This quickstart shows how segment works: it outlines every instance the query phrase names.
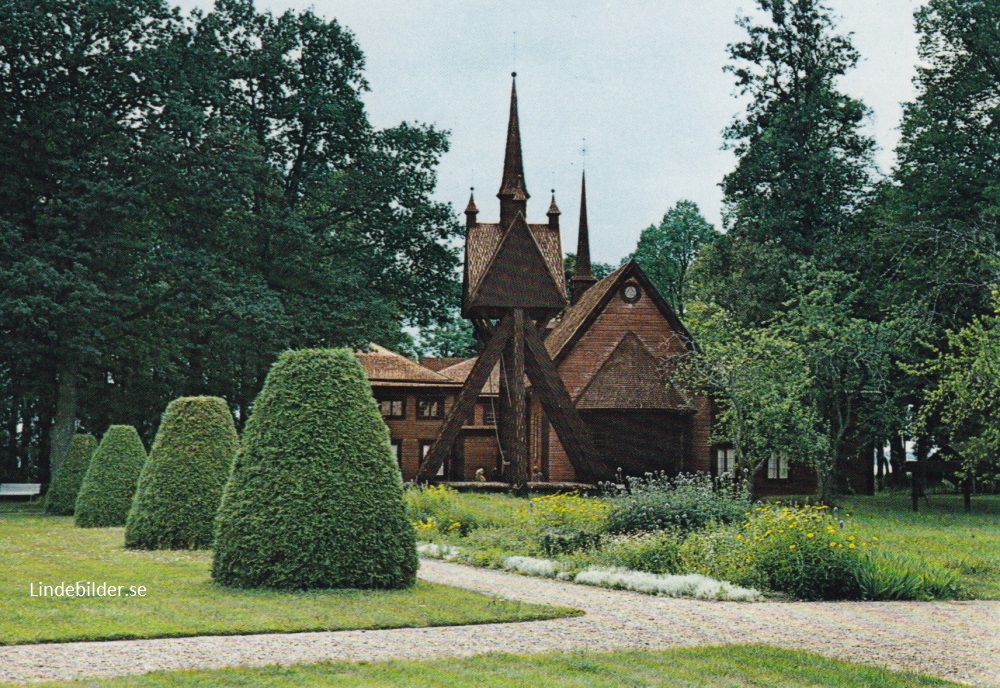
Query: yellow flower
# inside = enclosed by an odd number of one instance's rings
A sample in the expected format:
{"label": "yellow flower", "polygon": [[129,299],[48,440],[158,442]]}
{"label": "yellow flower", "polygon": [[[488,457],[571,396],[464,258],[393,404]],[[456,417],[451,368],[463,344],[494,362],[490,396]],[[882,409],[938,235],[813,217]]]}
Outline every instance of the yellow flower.
{"label": "yellow flower", "polygon": [[854,543],[850,543],[852,544],[849,544],[849,548],[855,548],[855,544]]}
{"label": "yellow flower", "polygon": [[810,532],[811,533],[807,533],[807,537],[809,538],[813,538],[814,537],[814,533]]}
{"label": "yellow flower", "polygon": [[796,548],[796,544],[795,546],[794,544],[789,546],[789,550],[795,550]]}
{"label": "yellow flower", "polygon": [[837,545],[837,543],[833,541],[830,542],[830,547],[836,547]]}

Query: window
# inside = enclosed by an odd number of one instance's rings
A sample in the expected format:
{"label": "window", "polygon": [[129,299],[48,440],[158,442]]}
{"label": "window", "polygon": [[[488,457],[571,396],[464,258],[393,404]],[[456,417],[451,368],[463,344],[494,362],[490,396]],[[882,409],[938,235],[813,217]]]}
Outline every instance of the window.
{"label": "window", "polygon": [[426,397],[428,398],[418,399],[417,404],[417,418],[429,419],[444,418],[444,397]]}
{"label": "window", "polygon": [[383,418],[405,418],[405,400],[398,398],[385,398],[378,400],[379,409]]}
{"label": "window", "polygon": [[401,469],[402,467],[402,439],[391,439],[391,445],[398,464]]}
{"label": "window", "polygon": [[736,468],[736,453],[734,448],[721,448],[717,450],[717,476],[727,472],[734,472]]}
{"label": "window", "polygon": [[779,479],[784,480],[789,478],[789,464],[787,456],[783,454],[772,455],[768,462],[768,479]]}
{"label": "window", "polygon": [[494,404],[491,400],[483,405],[483,425],[496,425],[496,412]]}

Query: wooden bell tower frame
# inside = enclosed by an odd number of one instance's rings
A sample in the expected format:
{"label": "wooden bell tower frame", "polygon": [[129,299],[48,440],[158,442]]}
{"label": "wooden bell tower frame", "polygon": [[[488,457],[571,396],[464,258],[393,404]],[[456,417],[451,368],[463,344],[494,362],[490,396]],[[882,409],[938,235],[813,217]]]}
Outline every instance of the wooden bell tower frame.
{"label": "wooden bell tower frame", "polygon": [[484,346],[446,420],[443,429],[419,467],[417,480],[430,480],[448,456],[463,426],[472,416],[477,399],[495,367],[500,364],[499,404],[497,418],[501,456],[510,466],[510,483],[519,488],[529,483],[527,380],[581,480],[594,481],[611,477],[609,466],[599,459],[591,437],[567,391],[542,339],[546,324],[567,307],[558,221],[559,212],[553,196],[548,225],[529,225],[526,220],[527,191],[524,183],[515,82],[512,89],[503,177],[500,192],[500,221],[497,225],[476,222],[477,209],[471,196],[466,212],[467,230],[462,315],[472,321]]}

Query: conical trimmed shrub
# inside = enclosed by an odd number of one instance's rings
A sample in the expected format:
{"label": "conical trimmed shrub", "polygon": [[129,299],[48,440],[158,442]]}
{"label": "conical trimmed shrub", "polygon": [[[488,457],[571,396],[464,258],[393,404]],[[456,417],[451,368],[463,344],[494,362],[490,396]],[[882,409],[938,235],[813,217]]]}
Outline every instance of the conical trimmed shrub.
{"label": "conical trimmed shrub", "polygon": [[139,478],[138,485],[126,523],[125,547],[137,549],[193,549],[210,547],[213,539],[214,521],[238,444],[237,435],[231,414],[225,401],[217,397],[200,396],[179,398],[170,403],[163,416],[146,463]]}
{"label": "conical trimmed shrub", "polygon": [[136,487],[138,477],[146,460],[146,452],[136,430],[132,426],[114,425],[108,428],[92,458],[80,489],[75,508],[75,522],[78,527],[107,527],[124,526]]}
{"label": "conical trimmed shrub", "polygon": [[414,530],[404,507],[402,479],[390,445],[389,433],[377,409],[367,378],[353,353],[346,349],[289,351],[281,355],[269,373],[246,426],[218,516],[212,576],[227,586],[290,589],[331,588],[402,588],[414,584],[418,565]]}
{"label": "conical trimmed shrub", "polygon": [[51,514],[65,516],[73,515],[77,496],[91,459],[98,446],[96,439],[91,434],[77,434],[72,437],[66,456],[54,477],[47,493],[45,503],[45,512]]}

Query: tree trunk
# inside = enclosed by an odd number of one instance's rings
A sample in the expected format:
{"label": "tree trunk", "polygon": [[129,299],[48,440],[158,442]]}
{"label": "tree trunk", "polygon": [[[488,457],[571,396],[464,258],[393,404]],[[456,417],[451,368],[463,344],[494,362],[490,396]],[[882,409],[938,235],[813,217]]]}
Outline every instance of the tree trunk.
{"label": "tree trunk", "polygon": [[892,472],[890,479],[891,486],[900,487],[904,485],[906,480],[903,463],[905,462],[905,438],[901,435],[895,435],[890,440],[890,464]]}
{"label": "tree trunk", "polygon": [[43,460],[40,480],[44,483],[49,482],[50,477],[58,471],[65,457],[76,428],[77,392],[76,384],[77,380],[77,372],[71,368],[67,367],[58,372],[56,409],[50,436],[49,457],[47,471]]}

